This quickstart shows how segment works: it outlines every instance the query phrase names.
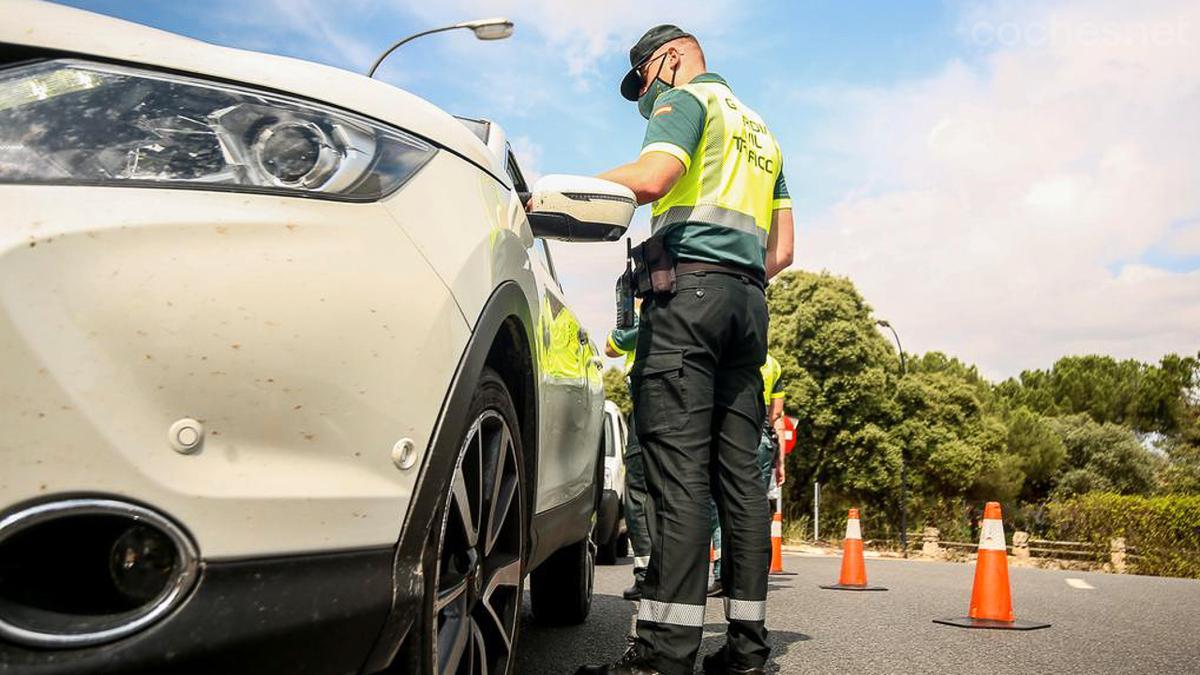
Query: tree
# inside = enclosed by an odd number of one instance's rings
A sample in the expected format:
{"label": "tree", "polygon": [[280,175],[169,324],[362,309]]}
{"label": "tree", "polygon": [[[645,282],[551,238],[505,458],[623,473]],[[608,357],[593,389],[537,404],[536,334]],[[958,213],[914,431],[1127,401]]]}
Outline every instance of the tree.
{"label": "tree", "polygon": [[777,277],[767,290],[771,321],[769,348],[782,365],[788,411],[797,417],[797,451],[789,455],[789,481],[794,497],[807,501],[806,486],[815,481],[833,481],[850,493],[878,494],[891,488],[898,481],[900,454],[887,433],[891,395],[886,369],[892,358],[890,345],[876,329],[870,309],[847,278],[792,270]]}
{"label": "tree", "polygon": [[1006,380],[994,389],[1013,408],[1023,406],[1046,417],[1084,413],[1097,422],[1120,424],[1142,433],[1157,432],[1167,434],[1179,434],[1187,419],[1189,393],[1200,387],[1200,359],[1169,354],[1156,366],[1130,359],[1119,361],[1109,356],[1094,355],[1062,357],[1048,370],[1023,371],[1019,378]]}
{"label": "tree", "polygon": [[[899,383],[897,395],[898,416],[891,431],[892,441],[906,449],[907,464],[913,491],[931,504],[947,498],[957,501],[970,492],[981,492],[993,500],[1020,488],[1023,475],[1014,475],[1011,462],[1003,460],[1006,430],[1000,418],[986,411],[983,398],[988,389],[987,384],[958,362],[935,353],[918,361],[918,372],[911,373]],[[940,367],[929,368],[931,360]]]}
{"label": "tree", "polygon": [[603,374],[603,379],[606,398],[615,403],[624,415],[628,418],[632,413],[632,403],[625,375],[621,370],[610,366]]}
{"label": "tree", "polygon": [[1022,472],[1024,480],[1020,495],[1025,501],[1036,502],[1044,501],[1049,495],[1066,457],[1066,448],[1052,426],[1041,416],[1022,406],[1010,414],[1007,421],[1008,432],[1007,451],[1014,459],[1013,466]]}
{"label": "tree", "polygon": [[[1156,458],[1144,448],[1130,429],[1112,423],[1098,424],[1087,415],[1079,414],[1051,419],[1050,423],[1066,448],[1068,473],[1058,481],[1065,486],[1070,483],[1108,489],[1123,494],[1148,494],[1153,488]],[[1075,493],[1081,491],[1075,484],[1068,488]],[[1074,473],[1080,470],[1089,472],[1090,476]]]}
{"label": "tree", "polygon": [[1159,479],[1159,492],[1165,494],[1200,494],[1200,445],[1195,445],[1180,443],[1170,447],[1168,451],[1168,460],[1164,463]]}

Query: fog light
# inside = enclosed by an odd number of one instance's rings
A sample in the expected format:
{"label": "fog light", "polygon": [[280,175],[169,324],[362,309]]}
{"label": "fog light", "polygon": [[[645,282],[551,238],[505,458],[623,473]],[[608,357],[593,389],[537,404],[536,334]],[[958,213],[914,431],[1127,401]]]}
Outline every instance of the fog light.
{"label": "fog light", "polygon": [[[0,517],[0,645],[10,642],[39,647],[66,648],[103,644],[136,633],[168,615],[181,604],[199,577],[199,555],[189,536],[168,518],[148,508],[114,499],[84,497],[34,504]],[[0,654],[0,672],[5,660]]]}
{"label": "fog light", "polygon": [[112,547],[109,560],[109,572],[113,582],[118,591],[139,605],[153,600],[168,586],[178,561],[174,544],[161,532],[139,524],[131,527],[119,536]]}

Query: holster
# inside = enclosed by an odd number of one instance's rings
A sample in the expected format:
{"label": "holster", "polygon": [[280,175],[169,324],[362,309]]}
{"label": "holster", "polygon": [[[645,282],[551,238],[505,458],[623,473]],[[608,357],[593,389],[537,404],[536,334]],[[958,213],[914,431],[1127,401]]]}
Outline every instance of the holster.
{"label": "holster", "polygon": [[673,295],[676,291],[676,280],[675,261],[667,250],[661,237],[652,236],[631,250],[630,254],[634,267],[634,292],[636,297],[644,298],[652,294],[659,295]]}

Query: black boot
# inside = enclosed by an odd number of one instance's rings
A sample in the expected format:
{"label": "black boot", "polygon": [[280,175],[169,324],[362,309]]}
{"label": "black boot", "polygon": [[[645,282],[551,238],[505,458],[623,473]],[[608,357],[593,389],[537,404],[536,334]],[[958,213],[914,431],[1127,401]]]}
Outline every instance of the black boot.
{"label": "black boot", "polygon": [[608,665],[601,665],[581,666],[574,675],[661,675],[660,671],[649,666],[638,656],[635,645],[631,644],[623,657],[616,662]]}
{"label": "black boot", "polygon": [[706,656],[702,660],[703,672],[707,675],[765,675],[765,667],[735,668],[727,665],[725,658],[725,648]]}
{"label": "black boot", "polygon": [[706,592],[707,597],[722,597],[724,593],[723,585],[719,579],[714,579],[712,583],[708,588]]}
{"label": "black boot", "polygon": [[632,586],[624,590],[622,594],[624,599],[631,601],[640,601],[642,598],[641,588],[639,584],[635,582]]}

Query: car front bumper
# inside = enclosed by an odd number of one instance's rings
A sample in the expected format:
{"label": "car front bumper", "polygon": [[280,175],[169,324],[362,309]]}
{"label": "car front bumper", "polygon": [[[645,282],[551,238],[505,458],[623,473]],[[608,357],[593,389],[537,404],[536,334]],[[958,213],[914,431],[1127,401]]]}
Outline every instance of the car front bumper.
{"label": "car front bumper", "polygon": [[39,650],[0,642],[0,671],[34,675],[104,673],[246,674],[334,674],[359,672],[392,603],[393,548],[205,564],[201,578],[188,599],[171,616],[142,633],[112,644],[69,650]]}

